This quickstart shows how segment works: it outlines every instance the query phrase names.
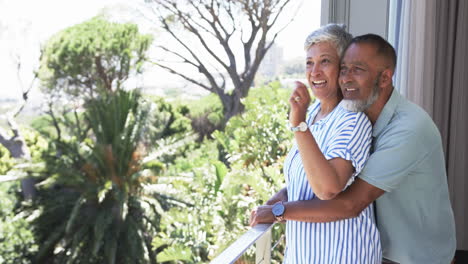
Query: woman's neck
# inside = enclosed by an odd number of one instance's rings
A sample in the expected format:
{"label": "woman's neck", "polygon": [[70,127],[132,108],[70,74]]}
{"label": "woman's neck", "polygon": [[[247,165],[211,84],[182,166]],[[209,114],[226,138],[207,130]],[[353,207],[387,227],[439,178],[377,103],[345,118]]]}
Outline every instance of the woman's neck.
{"label": "woman's neck", "polygon": [[339,99],[335,97],[333,100],[329,99],[320,101],[320,107],[319,111],[315,117],[313,121],[313,123],[314,123],[322,119],[327,116],[330,112],[332,112],[335,107],[336,107],[340,100]]}
{"label": "woman's neck", "polygon": [[320,102],[320,108],[319,113],[321,116],[325,116],[332,112],[333,110],[338,104],[340,100],[336,97],[332,99],[322,100]]}

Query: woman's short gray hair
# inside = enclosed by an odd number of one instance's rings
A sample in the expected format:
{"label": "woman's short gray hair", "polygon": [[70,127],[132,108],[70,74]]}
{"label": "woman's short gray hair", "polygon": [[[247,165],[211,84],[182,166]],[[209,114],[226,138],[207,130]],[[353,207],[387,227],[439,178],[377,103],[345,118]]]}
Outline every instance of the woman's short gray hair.
{"label": "woman's short gray hair", "polygon": [[321,27],[309,34],[305,41],[304,46],[305,51],[308,51],[309,48],[315,44],[323,42],[330,42],[334,44],[337,50],[338,55],[341,57],[344,50],[352,39],[352,35],[345,31],[346,26],[343,24],[335,24],[331,23]]}

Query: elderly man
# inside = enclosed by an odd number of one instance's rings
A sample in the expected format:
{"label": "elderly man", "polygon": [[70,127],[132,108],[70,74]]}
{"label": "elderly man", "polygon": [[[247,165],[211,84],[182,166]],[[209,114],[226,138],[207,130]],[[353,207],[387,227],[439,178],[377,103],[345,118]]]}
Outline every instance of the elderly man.
{"label": "elderly man", "polygon": [[[284,202],[283,218],[287,220],[302,217],[301,221],[312,222],[329,222],[354,217],[375,200],[377,224],[381,237],[383,255],[387,263],[450,263],[454,255],[456,246],[454,217],[449,198],[443,151],[439,131],[428,114],[418,106],[406,100],[393,87],[392,78],[396,64],[396,55],[392,46],[380,36],[368,34],[355,37],[347,48],[342,60],[339,80],[344,99],[342,103],[348,110],[365,112],[373,125],[373,152],[359,176],[351,186],[332,200],[323,201],[316,199],[305,201]],[[251,220],[251,224],[273,222],[275,218],[270,204],[258,208]]]}

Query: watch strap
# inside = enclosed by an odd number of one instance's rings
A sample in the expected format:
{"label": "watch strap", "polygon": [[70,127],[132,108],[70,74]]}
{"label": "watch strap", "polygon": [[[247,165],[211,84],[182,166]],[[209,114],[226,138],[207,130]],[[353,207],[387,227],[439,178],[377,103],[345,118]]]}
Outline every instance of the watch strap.
{"label": "watch strap", "polygon": [[290,130],[293,132],[300,131],[300,132],[304,132],[306,131],[308,127],[307,123],[303,121],[304,122],[301,122],[298,126],[292,127],[294,126],[290,126]]}

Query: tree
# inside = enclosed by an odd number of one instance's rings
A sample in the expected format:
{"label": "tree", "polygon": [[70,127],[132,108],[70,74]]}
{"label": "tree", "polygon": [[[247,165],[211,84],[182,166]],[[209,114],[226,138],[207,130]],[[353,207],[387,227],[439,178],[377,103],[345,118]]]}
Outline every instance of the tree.
{"label": "tree", "polygon": [[[24,108],[26,104],[28,99],[28,95],[32,88],[34,83],[35,77],[31,82],[31,83],[27,89],[25,89],[19,73],[21,68],[21,59],[18,58],[17,63],[18,78],[21,85],[22,93],[22,100],[15,108],[10,111],[6,113],[5,117],[10,128],[11,136],[3,129],[0,126],[0,142],[10,153],[11,157],[17,159],[21,160],[30,161],[31,158],[30,151],[27,145],[24,137],[15,119],[20,113]],[[25,199],[30,199],[34,198],[35,194],[34,181],[31,177],[27,177],[21,181],[23,195]]]}
{"label": "tree", "polygon": [[161,164],[146,155],[155,145],[145,145],[150,133],[161,134],[150,129],[150,125],[164,123],[160,114],[137,90],[126,91],[122,84],[131,74],[140,72],[151,40],[149,36],[139,34],[136,25],[111,23],[99,18],[94,19],[60,32],[48,41],[43,50],[39,75],[45,90],[61,98],[71,99],[80,106],[78,110],[68,102],[63,108],[73,111],[55,115],[52,106],[49,113],[60,136],[60,128],[67,128],[68,136],[56,142],[57,150],[49,152],[45,157],[46,168],[45,177],[38,186],[38,197],[32,205],[22,205],[26,212],[36,212],[39,207],[41,212],[33,220],[34,233],[40,247],[35,258],[35,263],[156,263],[157,250],[150,245],[159,228],[159,223],[161,212],[178,203],[153,188],[147,187],[157,182]]}
{"label": "tree", "polygon": [[178,203],[148,186],[157,182],[157,168],[147,158],[143,144],[147,128],[150,124],[149,119],[151,105],[145,101],[137,90],[129,91],[117,90],[86,101],[84,116],[86,121],[90,126],[90,136],[83,141],[64,142],[67,146],[59,157],[48,158],[49,177],[40,184],[38,198],[31,211],[35,211],[39,207],[41,212],[33,222],[34,230],[40,248],[35,258],[36,263],[156,263],[156,251],[151,245],[153,237],[157,234],[162,211],[171,207]]}
{"label": "tree", "polygon": [[141,73],[147,50],[152,41],[152,36],[140,34],[136,25],[128,23],[122,24],[109,22],[99,16],[90,20],[63,30],[49,39],[42,51],[40,64],[39,75],[44,88],[48,92],[61,92],[76,97],[92,97],[102,92],[114,91],[122,88],[123,82],[127,80],[132,74]]}
{"label": "tree", "polygon": [[17,73],[18,81],[22,90],[22,101],[17,104],[13,109],[8,112],[2,117],[6,119],[11,131],[12,136],[8,136],[8,134],[0,126],[0,142],[10,153],[13,158],[22,158],[29,159],[30,155],[29,150],[26,144],[21,132],[15,119],[21,112],[24,108],[26,104],[28,99],[28,95],[32,88],[35,80],[35,77],[26,89],[24,86],[20,75],[21,67],[21,59],[18,55],[15,60],[15,63],[17,67]]}
{"label": "tree", "polygon": [[[30,34],[31,22],[27,21],[16,21],[15,26],[9,33],[7,22],[4,26],[0,20],[0,35],[5,31],[7,36],[11,34],[12,36],[21,35],[20,39],[15,39],[15,45],[10,51],[10,55],[16,71],[17,82],[21,90],[21,100],[10,110],[5,114],[0,116],[0,119],[6,119],[9,128],[9,132],[0,127],[0,144],[4,146],[9,152],[12,158],[17,160],[29,162],[31,159],[31,154],[19,125],[16,120],[17,117],[22,111],[26,105],[31,91],[34,86],[37,76],[34,74],[32,78],[25,85],[25,79],[28,80],[24,76],[25,71],[29,73],[35,71],[24,66],[23,62],[27,61],[22,54],[27,48],[20,44],[25,42]],[[35,195],[34,180],[30,177],[26,177],[21,180],[22,191],[25,199],[32,199]]]}
{"label": "tree", "polygon": [[124,24],[114,23],[107,21],[101,17],[95,17],[85,22],[68,28],[51,37],[45,44],[41,52],[39,75],[44,93],[48,96],[48,109],[47,113],[50,117],[55,128],[57,136],[56,142],[61,142],[62,129],[75,129],[80,133],[73,133],[80,138],[86,137],[87,128],[82,127],[84,123],[77,112],[84,101],[102,94],[121,89],[125,81],[133,74],[141,73],[143,64],[146,60],[146,53],[152,41],[152,36],[140,34],[136,25],[128,23]]}
{"label": "tree", "polygon": [[[223,127],[230,118],[245,110],[241,100],[246,97],[252,84],[260,63],[282,29],[275,30],[274,26],[282,12],[290,0],[194,0],[146,0],[154,5],[153,10],[161,24],[162,29],[170,35],[176,45],[159,43],[159,47],[183,63],[192,67],[204,77],[204,81],[190,76],[166,61],[159,61],[155,64],[218,96],[222,102],[224,118]],[[236,51],[238,46],[242,52]],[[177,30],[179,26],[184,30]]]}

